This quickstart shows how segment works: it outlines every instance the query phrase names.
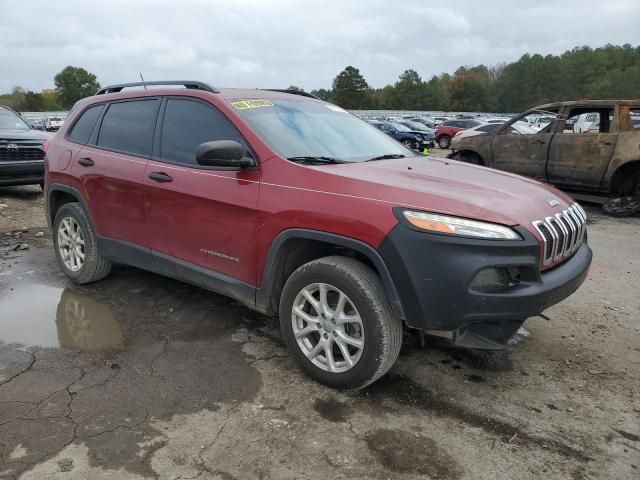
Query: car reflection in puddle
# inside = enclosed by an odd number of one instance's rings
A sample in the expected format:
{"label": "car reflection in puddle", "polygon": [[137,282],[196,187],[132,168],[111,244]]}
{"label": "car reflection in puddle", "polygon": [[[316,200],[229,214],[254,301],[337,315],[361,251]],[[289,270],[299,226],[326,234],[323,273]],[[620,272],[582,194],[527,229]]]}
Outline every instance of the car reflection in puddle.
{"label": "car reflection in puddle", "polygon": [[37,346],[46,348],[57,347],[89,352],[98,351],[121,350],[125,347],[120,325],[112,311],[108,306],[76,291],[41,285],[31,285],[24,288],[19,288],[0,298],[0,342],[8,344],[18,344],[27,347]]}

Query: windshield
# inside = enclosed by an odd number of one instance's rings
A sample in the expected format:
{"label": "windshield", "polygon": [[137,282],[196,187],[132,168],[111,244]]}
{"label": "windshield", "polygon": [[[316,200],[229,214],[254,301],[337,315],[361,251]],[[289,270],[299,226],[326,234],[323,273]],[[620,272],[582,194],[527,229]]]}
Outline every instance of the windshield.
{"label": "windshield", "polygon": [[16,114],[8,110],[0,109],[0,129],[15,130],[29,130],[29,126]]}
{"label": "windshield", "polygon": [[358,162],[384,155],[414,156],[412,152],[393,139],[357,117],[334,105],[313,100],[293,99],[230,101],[231,105],[272,148],[285,158],[302,157],[328,157],[347,162]]}

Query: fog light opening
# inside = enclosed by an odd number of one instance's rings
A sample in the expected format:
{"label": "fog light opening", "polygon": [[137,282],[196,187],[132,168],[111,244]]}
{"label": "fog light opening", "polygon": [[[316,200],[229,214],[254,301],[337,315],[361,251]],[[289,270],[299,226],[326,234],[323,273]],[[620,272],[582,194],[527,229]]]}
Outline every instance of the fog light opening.
{"label": "fog light opening", "polygon": [[473,290],[481,292],[497,292],[506,290],[517,286],[520,281],[520,270],[516,267],[503,267],[493,268],[494,267],[481,270],[476,276],[472,282],[470,288]]}

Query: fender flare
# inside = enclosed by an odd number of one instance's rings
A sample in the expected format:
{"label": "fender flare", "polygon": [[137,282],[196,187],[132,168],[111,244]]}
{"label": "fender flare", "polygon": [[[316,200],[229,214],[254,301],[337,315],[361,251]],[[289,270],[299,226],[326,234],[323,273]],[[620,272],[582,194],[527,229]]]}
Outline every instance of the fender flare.
{"label": "fender flare", "polygon": [[49,227],[53,229],[53,218],[51,218],[51,199],[54,192],[63,192],[72,195],[82,206],[89,217],[90,221],[95,225],[91,216],[91,214],[81,193],[76,189],[67,185],[53,183],[48,186],[46,200],[46,219]]}
{"label": "fender flare", "polygon": [[327,232],[298,228],[286,229],[279,234],[272,243],[266,260],[260,288],[256,289],[256,307],[262,311],[267,311],[271,292],[270,288],[274,274],[275,263],[281,248],[287,240],[296,239],[314,240],[354,250],[369,259],[380,275],[385,293],[391,305],[395,315],[402,320],[406,320],[404,312],[395,284],[384,260],[377,250],[368,244],[353,238]]}

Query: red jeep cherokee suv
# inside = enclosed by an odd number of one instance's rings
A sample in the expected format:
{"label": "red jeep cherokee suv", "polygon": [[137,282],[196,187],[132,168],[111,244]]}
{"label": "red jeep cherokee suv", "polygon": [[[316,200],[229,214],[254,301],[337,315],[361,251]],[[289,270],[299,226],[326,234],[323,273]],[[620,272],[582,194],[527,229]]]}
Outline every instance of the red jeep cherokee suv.
{"label": "red jeep cherokee suv", "polygon": [[55,254],[64,273],[79,284],[104,279],[114,262],[129,264],[220,292],[268,315],[279,315],[284,338],[299,365],[312,377],[333,387],[360,388],[376,380],[392,366],[400,350],[403,326],[446,338],[460,348],[501,349],[527,318],[564,299],[583,283],[593,255],[586,241],[586,216],[581,207],[555,188],[525,178],[459,162],[418,155],[347,111],[302,92],[231,89],[218,90],[201,82],[146,82],[160,88],[128,89],[137,83],[106,87],[75,105],[64,125],[51,142],[46,155],[46,212],[54,233]]}

